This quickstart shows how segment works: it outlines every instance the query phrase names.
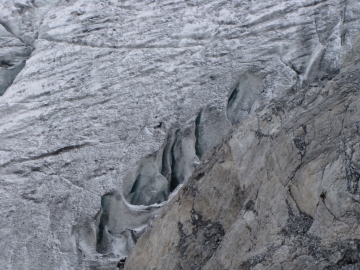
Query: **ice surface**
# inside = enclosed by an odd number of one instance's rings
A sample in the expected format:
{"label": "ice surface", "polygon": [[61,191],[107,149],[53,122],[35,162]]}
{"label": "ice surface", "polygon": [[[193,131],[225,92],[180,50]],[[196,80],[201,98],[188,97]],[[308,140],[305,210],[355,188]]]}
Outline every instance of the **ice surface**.
{"label": "ice surface", "polygon": [[[131,231],[148,224],[164,203],[154,204],[170,194],[163,194],[165,179],[173,181],[170,191],[187,178],[208,149],[231,127],[226,116],[229,95],[247,74],[253,74],[261,87],[243,87],[244,91],[238,94],[246,99],[236,101],[229,111],[254,114],[271,100],[280,100],[287,92],[317,79],[321,80],[321,70],[336,73],[359,28],[359,2],[335,0],[321,1],[208,1],[120,1],[54,0],[16,1],[0,0],[0,29],[0,82],[6,91],[0,98],[0,209],[1,243],[0,265],[6,269],[97,269],[115,267],[118,261],[126,255],[133,244]],[[147,184],[142,190],[134,188],[134,192],[142,195],[136,201],[141,204],[148,203],[153,206],[130,205],[123,196],[126,177],[137,171],[143,159],[166,148],[166,155],[153,161],[157,169],[148,170]],[[116,224],[124,224],[117,231],[105,255],[100,253],[98,233],[100,220],[101,200],[107,194],[113,194],[106,201],[111,207],[107,232]],[[202,113],[197,125],[195,120],[201,109]],[[21,71],[17,68],[21,63],[25,63]],[[178,134],[182,139],[176,139],[176,130],[180,130]],[[166,143],[171,132],[173,137]],[[128,186],[131,193],[133,182]],[[213,129],[213,123],[220,124]]]}

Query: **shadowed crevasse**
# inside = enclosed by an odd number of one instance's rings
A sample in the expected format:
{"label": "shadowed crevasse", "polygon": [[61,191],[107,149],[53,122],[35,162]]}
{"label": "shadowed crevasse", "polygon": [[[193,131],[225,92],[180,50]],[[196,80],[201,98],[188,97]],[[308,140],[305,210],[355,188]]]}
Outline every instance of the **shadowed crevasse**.
{"label": "shadowed crevasse", "polygon": [[17,76],[22,70],[25,66],[27,60],[30,56],[34,48],[29,44],[25,44],[22,39],[15,35],[9,26],[4,22],[0,20],[0,27],[2,27],[12,36],[4,38],[3,44],[0,43],[0,47],[2,45],[6,47],[6,41],[11,38],[16,40],[23,45],[14,48],[10,52],[6,49],[4,54],[0,54],[0,95],[1,97],[12,84]]}
{"label": "shadowed crevasse", "polygon": [[97,252],[104,254],[108,253],[109,246],[108,239],[106,239],[106,232],[105,227],[108,222],[109,216],[108,206],[107,208],[106,205],[106,199],[108,195],[103,195],[101,198],[101,209],[102,209],[99,223],[98,228],[97,238],[96,247]]}
{"label": "shadowed crevasse", "polygon": [[130,173],[124,180],[123,185],[123,192],[124,196],[128,202],[134,205],[150,205],[156,203],[158,204],[166,201],[170,193],[174,191],[178,185],[184,183],[191,174],[199,160],[195,153],[195,121],[189,121],[185,126],[179,129],[170,130],[162,147],[160,150],[142,159],[139,164],[135,172]]}
{"label": "shadowed crevasse", "polygon": [[[155,214],[157,206],[168,199],[170,193],[174,191],[178,185],[184,183],[192,173],[198,161],[195,151],[194,121],[189,121],[183,128],[170,130],[162,147],[160,150],[141,159],[137,169],[131,173],[124,179],[122,188],[123,192],[123,197],[113,193],[103,195],[101,201],[101,209],[97,217],[96,251],[102,254],[116,253],[116,242],[121,243],[119,248],[122,254],[126,254],[131,250],[140,234],[143,232],[143,228],[137,229],[135,227],[147,226],[148,223]],[[127,206],[124,199],[130,204],[140,206],[142,210],[138,213],[134,212],[134,222],[125,213],[131,215],[132,210]]]}
{"label": "shadowed crevasse", "polygon": [[262,80],[250,72],[247,72],[241,76],[238,83],[234,89],[231,93],[228,99],[226,113],[227,118],[229,122],[233,125],[238,124],[248,115],[249,115],[257,98],[257,96],[260,92],[262,88]]}
{"label": "shadowed crevasse", "polygon": [[195,146],[196,155],[197,155],[200,160],[203,154],[203,150],[201,146],[199,141],[200,133],[200,125],[202,113],[202,109],[197,116],[195,120],[195,135],[196,139]]}
{"label": "shadowed crevasse", "polygon": [[11,62],[3,61],[0,62],[0,96],[2,96],[13,82],[18,74],[19,74],[24,67],[26,62],[25,60],[24,60],[19,63],[15,65]]}
{"label": "shadowed crevasse", "polygon": [[[180,128],[174,128],[170,129],[162,146],[159,151],[153,153],[141,159],[136,169],[125,177],[122,188],[123,197],[112,194],[107,194],[102,197],[101,204],[102,209],[99,213],[97,237],[97,252],[104,254],[108,254],[112,252],[113,248],[112,242],[114,238],[119,237],[119,232],[116,233],[111,227],[122,228],[121,237],[126,234],[125,226],[121,225],[122,219],[118,219],[119,211],[113,211],[118,208],[114,205],[121,203],[124,198],[130,205],[147,206],[152,207],[158,205],[167,200],[170,194],[180,185],[185,183],[192,174],[202,158],[207,155],[207,151],[220,142],[224,136],[229,132],[231,125],[225,118],[233,119],[231,123],[235,124],[238,117],[239,107],[242,114],[244,107],[248,112],[253,102],[253,93],[238,93],[245,90],[237,86],[230,96],[226,113],[222,109],[212,105],[208,105],[200,110],[195,119],[191,119]],[[138,235],[134,234],[134,230],[129,230],[128,236],[132,243],[135,243]],[[246,85],[249,76],[255,77],[251,75],[243,75]],[[247,100],[238,100],[239,97]]]}
{"label": "shadowed crevasse", "polygon": [[[125,177],[122,188],[123,197],[113,194],[105,194],[101,200],[101,210],[98,215],[98,222],[96,251],[102,254],[108,254],[112,252],[114,248],[112,243],[115,238],[124,236],[129,238],[126,245],[128,250],[134,245],[139,234],[131,230],[125,229],[125,221],[118,217],[120,210],[113,210],[118,208],[117,204],[122,204],[123,198],[132,205],[145,206],[158,205],[167,200],[170,194],[180,185],[185,183],[210,148],[219,143],[225,134],[227,134],[231,127],[225,117],[233,117],[233,107],[238,103],[237,99],[237,89],[234,90],[229,100],[227,115],[219,108],[210,105],[202,108],[195,118],[188,121],[180,128],[174,128],[170,129],[160,150],[141,159],[136,169]],[[112,227],[122,230],[121,233],[115,231]]]}

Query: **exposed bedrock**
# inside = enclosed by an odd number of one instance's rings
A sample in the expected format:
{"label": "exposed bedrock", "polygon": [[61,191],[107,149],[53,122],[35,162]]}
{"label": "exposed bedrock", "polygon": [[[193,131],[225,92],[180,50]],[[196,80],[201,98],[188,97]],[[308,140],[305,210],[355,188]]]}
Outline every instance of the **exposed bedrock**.
{"label": "exposed bedrock", "polygon": [[[355,259],[357,242],[342,238],[344,224],[354,225],[347,232],[352,239],[356,226],[352,222],[356,208],[348,212],[350,222],[342,217],[343,206],[357,200],[359,172],[354,128],[340,140],[345,146],[338,164],[326,152],[334,134],[340,134],[335,108],[347,97],[350,105],[357,99],[341,76],[353,72],[359,64],[358,47],[354,41],[359,32],[360,2],[356,0],[311,0],[223,1],[205,0],[175,1],[93,0],[0,0],[0,92],[5,92],[0,98],[0,236],[0,269],[86,269],[106,270],[121,267],[135,245],[128,267],[138,253],[149,266],[171,268],[168,257],[160,255],[166,244],[170,254],[182,256],[183,268],[213,265],[219,269],[229,269],[243,263],[252,269],[268,262],[265,250],[274,238],[284,240],[279,228],[289,237],[303,237],[303,250],[325,246],[324,253],[335,254],[331,262],[343,268]],[[175,241],[163,244],[169,238],[158,235],[145,245],[145,235],[152,235],[160,219],[167,216],[172,205],[181,203],[181,207],[163,231]],[[324,168],[323,160],[330,164],[324,172],[326,177],[339,176],[329,189],[317,186],[320,173],[305,169],[308,164],[320,169]],[[200,197],[186,197],[190,206],[185,207],[181,201],[186,183],[197,183],[204,202],[191,204]],[[299,254],[289,245],[271,253],[280,261],[287,254]],[[319,235],[326,232],[316,227],[320,222],[339,229],[328,238]],[[299,164],[303,164],[288,183],[293,200],[287,195],[273,201],[290,190],[283,185]],[[231,249],[219,251],[228,239],[240,239],[238,246],[231,242]],[[329,239],[337,239],[342,244],[333,250],[325,242]],[[338,100],[320,103],[336,95],[341,89],[342,97]],[[328,140],[316,141],[318,137],[317,132],[326,132]],[[337,218],[325,220],[327,206]],[[320,112],[334,116],[321,123]],[[344,175],[346,191],[336,184]],[[311,258],[298,256],[294,260],[300,264]],[[247,262],[233,262],[230,266],[231,258],[246,258]],[[281,268],[293,268],[292,257]],[[217,163],[216,153],[224,151],[224,158]],[[147,255],[141,254],[139,243],[147,248]],[[210,180],[212,188],[199,185]],[[238,222],[243,210],[246,221]],[[230,132],[235,138],[223,141]],[[208,176],[214,166],[214,179]],[[312,233],[320,238],[305,238]],[[317,156],[324,152],[321,161]],[[264,190],[256,187],[262,183]],[[158,253],[153,252],[158,245]]]}
{"label": "exposed bedrock", "polygon": [[257,116],[249,114],[230,133],[222,143],[213,150],[210,158],[200,164],[178,194],[152,223],[151,228],[142,234],[125,264],[125,269],[267,269],[271,270],[290,269],[360,269],[360,240],[359,215],[360,211],[359,160],[360,90],[357,82],[360,77],[360,67],[356,60],[360,57],[359,40],[347,57],[338,75],[288,94],[285,103],[263,107]]}

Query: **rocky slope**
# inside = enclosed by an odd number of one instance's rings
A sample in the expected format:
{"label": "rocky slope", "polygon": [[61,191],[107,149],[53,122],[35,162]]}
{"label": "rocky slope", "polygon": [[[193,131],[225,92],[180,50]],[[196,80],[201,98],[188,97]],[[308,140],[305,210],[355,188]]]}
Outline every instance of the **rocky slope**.
{"label": "rocky slope", "polygon": [[[343,266],[357,260],[356,249],[357,196],[356,93],[360,4],[357,0],[227,1],[193,0],[159,1],[13,0],[1,0],[0,5],[0,98],[0,238],[0,269],[115,269],[120,259],[126,258],[135,245],[126,267],[130,269],[170,269],[174,267],[214,269],[258,268],[273,265],[289,269],[284,263],[307,263],[312,267]],[[156,215],[160,215],[138,241],[137,240]]]}
{"label": "rocky slope", "polygon": [[359,86],[360,70],[360,38],[340,73],[330,80],[325,80],[285,96],[286,103],[274,104],[259,112],[258,116],[250,116],[234,129],[208,160],[202,163],[178,195],[152,224],[150,229],[141,236],[126,264],[125,269],[322,269],[360,269],[359,186],[359,144],[360,90]]}

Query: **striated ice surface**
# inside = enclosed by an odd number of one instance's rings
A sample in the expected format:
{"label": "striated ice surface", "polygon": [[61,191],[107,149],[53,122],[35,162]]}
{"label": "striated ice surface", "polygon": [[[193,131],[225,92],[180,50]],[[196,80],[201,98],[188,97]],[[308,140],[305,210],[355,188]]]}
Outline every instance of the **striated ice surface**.
{"label": "striated ice surface", "polygon": [[[160,211],[170,193],[190,175],[193,167],[206,157],[206,150],[214,146],[230,128],[249,114],[254,114],[271,101],[283,101],[285,94],[330,74],[336,74],[359,29],[360,3],[356,0],[229,1],[191,0],[152,1],[48,0],[18,1],[0,0],[0,95],[0,180],[0,248],[0,269],[104,269],[115,268],[119,260],[127,256],[138,236]],[[152,170],[144,188],[132,190],[134,178],[128,177],[138,171],[141,162],[152,155],[158,158],[166,147],[166,142],[178,129],[182,135],[174,158],[182,169],[169,171],[157,165]],[[170,179],[179,179],[169,190],[166,182]],[[99,241],[99,233],[103,235],[108,241]]]}

